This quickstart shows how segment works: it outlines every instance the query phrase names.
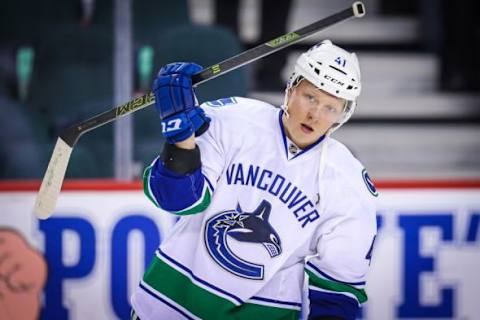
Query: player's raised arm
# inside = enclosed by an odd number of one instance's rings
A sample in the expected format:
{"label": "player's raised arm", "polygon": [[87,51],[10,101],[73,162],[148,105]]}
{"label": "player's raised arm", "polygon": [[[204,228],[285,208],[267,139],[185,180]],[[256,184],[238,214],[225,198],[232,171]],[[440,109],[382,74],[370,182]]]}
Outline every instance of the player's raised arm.
{"label": "player's raised arm", "polygon": [[199,136],[208,129],[210,120],[198,105],[192,86],[191,76],[203,69],[198,64],[179,62],[169,64],[162,68],[154,81],[153,90],[155,97],[155,106],[160,115],[163,134],[167,142],[160,156],[144,171],[144,192],[155,205],[173,213],[181,215],[198,213],[204,210],[210,202],[211,191],[201,170],[200,150],[195,143],[195,136]]}

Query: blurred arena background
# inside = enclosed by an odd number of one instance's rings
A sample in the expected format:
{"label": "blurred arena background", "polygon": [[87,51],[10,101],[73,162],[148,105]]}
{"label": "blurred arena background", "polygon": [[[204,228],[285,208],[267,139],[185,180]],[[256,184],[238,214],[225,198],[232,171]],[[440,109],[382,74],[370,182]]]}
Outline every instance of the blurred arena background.
{"label": "blurred arena background", "polygon": [[[206,67],[240,52],[350,6],[352,2],[344,0],[243,0],[236,3],[228,0],[43,0],[5,0],[0,9],[0,203],[0,228],[15,229],[44,256],[50,271],[43,291],[40,318],[45,319],[128,319],[128,298],[153,250],[174,220],[160,213],[142,196],[140,180],[143,168],[155,158],[164,144],[156,111],[149,108],[84,135],[75,147],[66,175],[67,181],[54,218],[41,222],[32,217],[31,208],[59,132],[71,125],[148,92],[156,71],[164,64],[175,61],[194,61]],[[378,259],[372,263],[371,307],[358,316],[369,319],[418,318],[479,319],[475,297],[479,285],[480,253],[480,25],[478,18],[480,5],[477,1],[421,0],[364,0],[368,15],[332,27],[278,53],[200,86],[196,93],[201,102],[236,95],[261,99],[278,106],[283,102],[284,85],[299,54],[321,40],[328,39],[358,54],[362,71],[363,89],[354,117],[333,136],[346,144],[366,166],[380,191]],[[116,279],[114,267],[118,261],[120,275]],[[97,309],[92,308],[99,300],[104,304]],[[14,319],[0,312],[0,319]]]}

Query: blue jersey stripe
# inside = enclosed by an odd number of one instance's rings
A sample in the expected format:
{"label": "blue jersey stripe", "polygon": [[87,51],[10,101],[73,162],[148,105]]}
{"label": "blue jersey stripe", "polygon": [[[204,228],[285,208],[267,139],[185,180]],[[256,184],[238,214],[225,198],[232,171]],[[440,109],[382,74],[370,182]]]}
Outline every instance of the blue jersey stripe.
{"label": "blue jersey stripe", "polygon": [[140,288],[144,290],[146,293],[160,301],[176,311],[181,314],[188,319],[194,320],[195,319],[191,317],[186,313],[182,310],[175,306],[175,305],[164,299],[160,296],[152,291],[141,283],[139,284]]}
{"label": "blue jersey stripe", "polygon": [[285,154],[288,160],[288,148],[287,144],[285,131],[282,120],[283,110],[280,110],[279,115],[279,124],[281,132],[283,142],[285,151]]}
{"label": "blue jersey stripe", "polygon": [[214,188],[213,185],[207,177],[208,176],[203,175],[205,179],[205,180],[207,183],[212,193],[214,192]]}
{"label": "blue jersey stripe", "polygon": [[256,300],[261,301],[278,304],[291,306],[300,307],[303,305],[300,303],[294,302],[282,301],[274,299],[271,299],[255,296],[249,299],[254,300]]}
{"label": "blue jersey stripe", "polygon": [[186,272],[195,280],[213,290],[221,293],[235,300],[239,305],[244,303],[244,301],[238,297],[222,289],[217,287],[214,285],[209,283],[193,274],[193,272],[188,268],[167,255],[159,248],[158,248],[157,252],[164,258],[168,260],[170,262]]}

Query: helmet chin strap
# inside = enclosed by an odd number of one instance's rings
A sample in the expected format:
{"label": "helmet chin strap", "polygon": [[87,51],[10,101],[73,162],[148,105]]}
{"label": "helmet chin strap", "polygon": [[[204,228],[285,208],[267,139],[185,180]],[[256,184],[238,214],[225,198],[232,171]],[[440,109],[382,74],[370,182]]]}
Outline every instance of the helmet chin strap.
{"label": "helmet chin strap", "polygon": [[288,103],[289,89],[290,89],[288,85],[285,90],[284,101],[284,103],[280,106],[281,108],[284,112],[287,119],[289,118],[288,107]]}
{"label": "helmet chin strap", "polygon": [[355,102],[349,101],[345,101],[345,104],[342,117],[339,122],[333,125],[332,126],[327,132],[329,135],[338,129],[349,120],[349,119],[353,113],[353,111],[350,111],[349,108],[355,108]]}
{"label": "helmet chin strap", "polygon": [[288,107],[288,101],[290,90],[296,87],[300,84],[300,82],[304,80],[304,78],[300,76],[295,76],[295,74],[294,73],[287,83],[287,85],[285,89],[284,102],[282,106],[280,106],[284,112],[286,116],[287,120],[289,118]]}

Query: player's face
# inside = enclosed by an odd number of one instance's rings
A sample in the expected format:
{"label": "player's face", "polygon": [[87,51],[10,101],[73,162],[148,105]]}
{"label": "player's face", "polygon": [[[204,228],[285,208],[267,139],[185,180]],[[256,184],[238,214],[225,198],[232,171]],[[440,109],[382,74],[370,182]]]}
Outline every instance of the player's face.
{"label": "player's face", "polygon": [[288,109],[289,117],[284,116],[283,121],[287,136],[296,144],[301,148],[305,148],[316,141],[327,132],[330,127],[341,119],[342,114],[345,103],[345,100],[333,96],[321,90],[306,80],[302,80],[298,85],[290,90],[288,102]]}

